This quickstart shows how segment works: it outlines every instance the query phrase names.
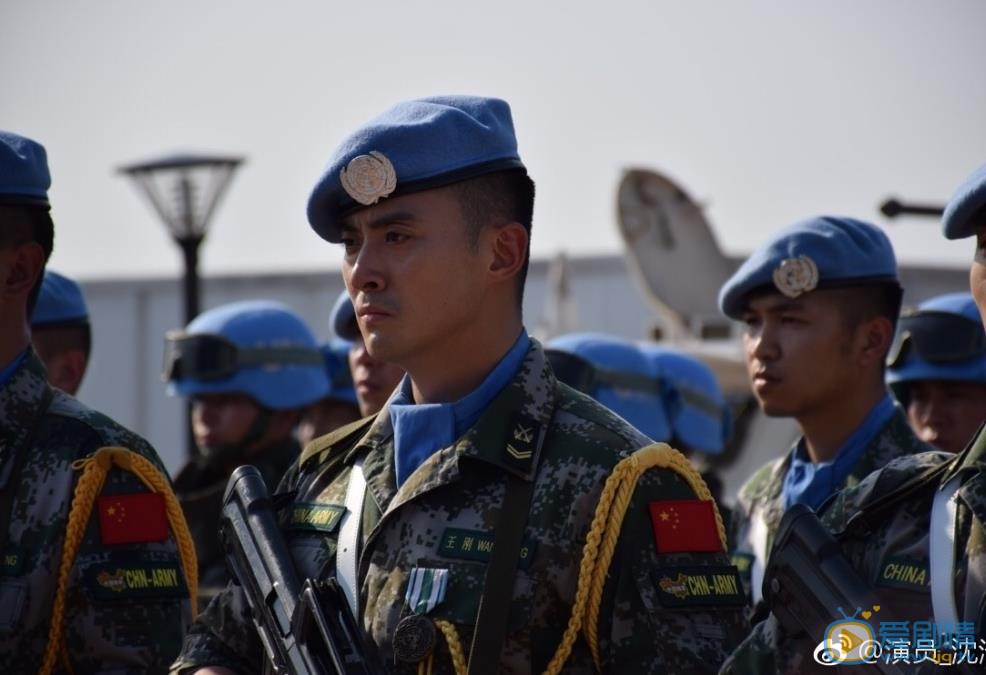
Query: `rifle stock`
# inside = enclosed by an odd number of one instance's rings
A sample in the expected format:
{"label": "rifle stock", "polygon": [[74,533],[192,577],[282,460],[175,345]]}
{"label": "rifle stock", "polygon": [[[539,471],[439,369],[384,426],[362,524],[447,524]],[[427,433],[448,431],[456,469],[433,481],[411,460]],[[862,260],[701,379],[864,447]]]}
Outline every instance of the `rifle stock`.
{"label": "rifle stock", "polygon": [[[804,504],[794,504],[785,514],[780,523],[764,576],[763,597],[779,623],[789,633],[795,636],[805,631],[810,638],[824,638],[827,627],[839,618],[832,613],[836,610],[862,608],[877,606],[887,607],[850,564],[833,535],[822,525],[814,511]],[[902,670],[878,657],[874,662],[866,661],[880,673],[899,675]]]}

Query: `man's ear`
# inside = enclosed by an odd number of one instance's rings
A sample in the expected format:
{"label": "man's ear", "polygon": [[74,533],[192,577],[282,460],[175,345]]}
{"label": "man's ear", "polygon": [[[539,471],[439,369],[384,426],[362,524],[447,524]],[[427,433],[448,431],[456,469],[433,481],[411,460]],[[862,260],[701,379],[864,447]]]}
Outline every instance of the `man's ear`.
{"label": "man's ear", "polygon": [[860,365],[868,367],[875,365],[879,366],[886,360],[894,335],[894,326],[886,317],[875,317],[862,323],[860,339],[862,343],[862,348],[860,352]]}
{"label": "man's ear", "polygon": [[35,242],[30,242],[23,244],[17,245],[12,256],[9,271],[4,280],[2,289],[4,294],[13,296],[22,295],[26,298],[35,286],[43,272],[45,262],[43,248]]}
{"label": "man's ear", "polygon": [[519,274],[526,260],[528,245],[528,233],[521,223],[511,222],[500,225],[489,227],[491,239],[490,245],[491,255],[489,270],[490,274],[497,279],[504,280],[513,278]]}

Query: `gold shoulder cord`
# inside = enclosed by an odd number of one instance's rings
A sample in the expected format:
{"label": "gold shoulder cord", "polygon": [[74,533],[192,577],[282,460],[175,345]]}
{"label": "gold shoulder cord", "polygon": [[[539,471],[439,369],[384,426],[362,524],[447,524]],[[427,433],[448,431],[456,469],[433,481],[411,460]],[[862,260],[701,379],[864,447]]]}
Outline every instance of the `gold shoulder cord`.
{"label": "gold shoulder cord", "polygon": [[82,472],[75,489],[69,514],[57,581],[57,587],[47,645],[40,674],[51,675],[58,657],[66,671],[73,672],[63,640],[65,605],[70,573],[96,499],[103,487],[106,476],[113,465],[136,475],[151,492],[162,494],[165,500],[166,511],[172,534],[176,541],[190,596],[192,617],[197,615],[198,570],[194,544],[181,509],[168,481],[152,463],[141,455],[122,447],[102,447],[87,457],[73,462],[72,468]]}
{"label": "gold shoulder cord", "polygon": [[[556,675],[562,670],[581,629],[588,643],[597,672],[601,670],[597,630],[600,604],[608,570],[613,557],[623,521],[639,478],[650,468],[668,468],[679,474],[701,500],[711,500],[712,496],[703,479],[680,452],[663,443],[656,443],[640,449],[618,463],[604,485],[583,550],[575,599],[571,616],[561,642],[543,675]],[[435,621],[446,640],[453,658],[456,675],[466,675],[466,666],[461,644],[454,627],[446,621]],[[719,537],[725,551],[726,543],[725,527],[717,506],[713,505]],[[431,655],[419,663],[418,675],[431,675],[432,659]]]}

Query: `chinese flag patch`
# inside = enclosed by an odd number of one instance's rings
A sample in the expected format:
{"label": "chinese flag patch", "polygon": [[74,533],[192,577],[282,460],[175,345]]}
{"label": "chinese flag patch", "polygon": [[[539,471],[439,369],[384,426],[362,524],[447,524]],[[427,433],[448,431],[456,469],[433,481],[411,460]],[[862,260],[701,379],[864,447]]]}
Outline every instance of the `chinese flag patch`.
{"label": "chinese flag patch", "polygon": [[710,500],[691,499],[689,500],[666,500],[650,502],[649,509],[658,553],[693,552],[719,552],[723,549],[715,519],[714,502]]}
{"label": "chinese flag patch", "polygon": [[97,502],[102,544],[107,545],[162,541],[168,538],[169,530],[163,494],[149,493],[140,493],[99,496]]}

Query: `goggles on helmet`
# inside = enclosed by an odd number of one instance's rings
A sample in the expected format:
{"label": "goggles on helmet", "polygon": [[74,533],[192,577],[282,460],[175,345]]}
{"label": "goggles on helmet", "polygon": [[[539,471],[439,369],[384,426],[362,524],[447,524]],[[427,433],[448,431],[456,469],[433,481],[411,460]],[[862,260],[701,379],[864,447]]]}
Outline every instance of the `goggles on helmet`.
{"label": "goggles on helmet", "polygon": [[278,347],[246,348],[238,346],[224,336],[212,334],[188,334],[181,331],[173,331],[166,334],[162,375],[165,382],[188,378],[203,381],[213,381],[227,379],[246,367],[300,365],[323,366],[323,356],[318,350],[301,347]]}
{"label": "goggles on helmet", "polygon": [[597,367],[587,360],[577,355],[547,348],[546,353],[549,362],[558,380],[580,391],[591,395],[597,388],[606,387],[637,391],[659,396],[661,391],[659,379],[641,374],[630,373]]}
{"label": "goggles on helmet", "polygon": [[888,356],[888,366],[894,368],[903,364],[913,349],[921,360],[931,363],[941,363],[965,361],[986,354],[986,334],[981,323],[957,314],[931,310],[919,311],[902,314],[895,339]]}

